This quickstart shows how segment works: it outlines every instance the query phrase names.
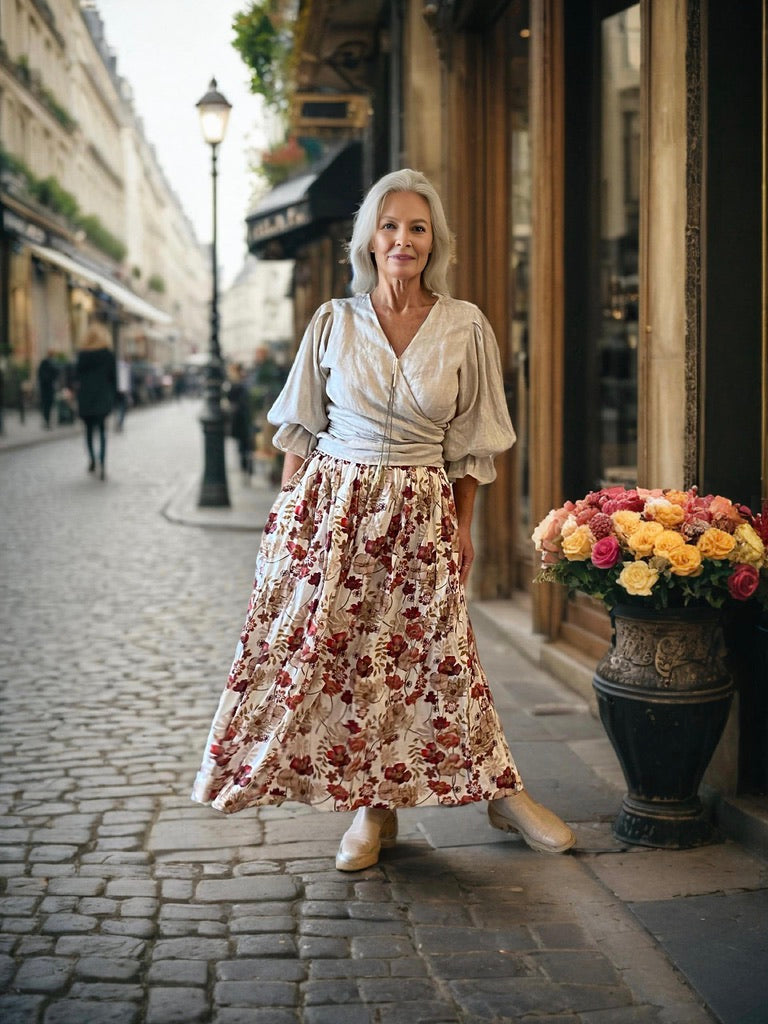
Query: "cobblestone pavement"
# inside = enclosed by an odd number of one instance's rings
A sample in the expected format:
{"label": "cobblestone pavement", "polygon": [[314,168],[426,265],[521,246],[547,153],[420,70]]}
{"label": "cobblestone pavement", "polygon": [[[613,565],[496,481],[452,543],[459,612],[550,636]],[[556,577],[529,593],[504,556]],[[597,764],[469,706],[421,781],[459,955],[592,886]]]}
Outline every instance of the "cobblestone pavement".
{"label": "cobblestone pavement", "polygon": [[[225,817],[189,802],[189,789],[245,610],[258,534],[186,527],[169,522],[159,512],[200,464],[202,439],[193,404],[180,404],[129,417],[125,434],[110,437],[106,483],[89,476],[79,437],[0,453],[0,513],[3,525],[0,814],[0,1020],[5,1024],[471,1024],[512,1021],[564,1024],[695,1024],[715,1020],[618,893],[633,857],[611,843],[607,825],[619,801],[618,776],[599,728],[576,699],[525,661],[487,624],[478,630],[479,643],[516,756],[530,789],[578,825],[578,852],[569,856],[545,857],[487,826],[482,807],[409,811],[401,815],[402,840],[375,868],[348,876],[334,871],[333,856],[348,818],[289,805]],[[764,866],[726,844],[726,866],[742,890],[765,884]],[[650,880],[670,861],[634,858]],[[706,865],[707,854],[693,850],[683,875]]]}

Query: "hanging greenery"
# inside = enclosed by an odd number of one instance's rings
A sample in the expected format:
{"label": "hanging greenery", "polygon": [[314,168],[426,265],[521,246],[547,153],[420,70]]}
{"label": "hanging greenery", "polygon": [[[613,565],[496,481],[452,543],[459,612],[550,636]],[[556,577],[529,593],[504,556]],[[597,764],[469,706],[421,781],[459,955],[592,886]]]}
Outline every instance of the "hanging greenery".
{"label": "hanging greenery", "polygon": [[292,86],[292,64],[295,42],[295,32],[300,5],[299,0],[253,0],[244,10],[235,15],[233,22],[234,37],[233,44],[251,73],[251,91],[262,96],[273,112],[285,117],[288,111]]}
{"label": "hanging greenery", "polygon": [[124,258],[127,250],[123,242],[110,233],[103,225],[98,216],[81,213],[78,202],[74,195],[63,188],[53,175],[41,180],[33,174],[22,160],[9,153],[0,146],[0,171],[12,174],[21,181],[24,192],[31,198],[54,213],[66,219],[75,228],[81,229],[92,244],[117,262],[121,262]]}

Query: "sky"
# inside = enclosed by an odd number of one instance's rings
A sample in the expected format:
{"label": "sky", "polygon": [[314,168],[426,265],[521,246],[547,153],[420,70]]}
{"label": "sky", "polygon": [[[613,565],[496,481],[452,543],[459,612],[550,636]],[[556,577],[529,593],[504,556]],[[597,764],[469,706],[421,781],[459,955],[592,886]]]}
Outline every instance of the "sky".
{"label": "sky", "polygon": [[117,56],[117,72],[131,84],[135,111],[143,121],[145,135],[155,149],[162,169],[191,221],[201,243],[212,241],[211,149],[202,139],[196,102],[205,94],[212,76],[232,107],[226,136],[218,151],[218,220],[217,243],[222,287],[227,288],[240,269],[246,254],[245,225],[253,183],[253,173],[248,170],[250,150],[264,147],[266,121],[260,98],[248,90],[248,70],[231,44],[233,15],[248,6],[248,0],[96,0],[108,43]]}

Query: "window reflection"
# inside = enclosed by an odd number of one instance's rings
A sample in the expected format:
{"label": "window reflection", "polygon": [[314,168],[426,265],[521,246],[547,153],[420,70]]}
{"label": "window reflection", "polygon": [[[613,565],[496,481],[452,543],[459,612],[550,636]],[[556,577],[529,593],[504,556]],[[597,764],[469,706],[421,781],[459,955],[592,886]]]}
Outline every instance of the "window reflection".
{"label": "window reflection", "polygon": [[599,445],[600,484],[635,484],[637,477],[637,357],[638,335],[638,238],[640,99],[640,5],[636,4],[602,21],[602,81],[600,153],[600,312],[597,344],[600,406]]}
{"label": "window reflection", "polygon": [[517,474],[516,485],[520,511],[519,530],[520,541],[526,549],[531,530],[529,491],[529,365],[528,358],[529,336],[529,296],[531,217],[531,191],[529,113],[529,52],[528,3],[521,3],[518,8],[510,42],[511,178],[511,245],[509,273],[511,322],[510,327],[510,342],[513,361],[513,405],[518,438],[515,449]]}

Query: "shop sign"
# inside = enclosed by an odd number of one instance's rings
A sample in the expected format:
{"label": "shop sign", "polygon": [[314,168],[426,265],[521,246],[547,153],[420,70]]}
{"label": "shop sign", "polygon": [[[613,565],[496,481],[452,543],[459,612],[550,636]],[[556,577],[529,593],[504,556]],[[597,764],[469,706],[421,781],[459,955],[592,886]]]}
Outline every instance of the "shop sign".
{"label": "shop sign", "polygon": [[14,233],[22,237],[31,242],[42,245],[46,244],[48,237],[46,232],[35,224],[29,223],[9,209],[3,208],[3,227],[4,231]]}
{"label": "shop sign", "polygon": [[255,242],[280,235],[309,223],[311,219],[309,205],[305,202],[265,216],[250,222],[249,227],[249,242]]}

